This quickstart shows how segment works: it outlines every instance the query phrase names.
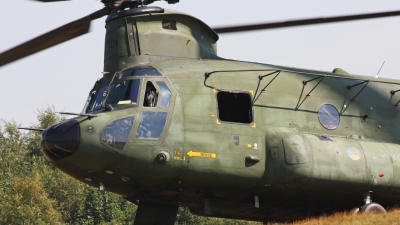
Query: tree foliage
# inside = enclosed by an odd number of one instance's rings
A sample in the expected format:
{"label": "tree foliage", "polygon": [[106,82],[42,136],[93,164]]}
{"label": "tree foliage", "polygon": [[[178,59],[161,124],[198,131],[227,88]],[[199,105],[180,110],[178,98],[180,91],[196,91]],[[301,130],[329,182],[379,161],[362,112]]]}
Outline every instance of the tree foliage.
{"label": "tree foliage", "polygon": [[[97,189],[79,182],[60,171],[46,161],[41,152],[40,143],[41,133],[33,131],[27,132],[18,130],[18,124],[14,121],[1,121],[0,122],[0,224],[101,224],[133,224],[132,214],[136,211],[136,206],[117,195],[110,193],[101,194]],[[250,224],[249,222],[193,216],[187,208],[180,208],[177,215],[176,224]],[[65,119],[57,115],[52,107],[42,110],[38,110],[38,123],[32,126],[36,128],[46,128]]]}

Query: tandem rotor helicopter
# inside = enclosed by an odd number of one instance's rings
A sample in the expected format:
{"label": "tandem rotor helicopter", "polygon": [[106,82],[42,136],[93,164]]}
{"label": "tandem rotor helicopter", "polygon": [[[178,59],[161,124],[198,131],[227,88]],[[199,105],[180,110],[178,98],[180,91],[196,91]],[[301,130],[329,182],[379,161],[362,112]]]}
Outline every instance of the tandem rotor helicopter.
{"label": "tandem rotor helicopter", "polygon": [[[149,5],[153,0],[102,0],[104,8],[0,54],[1,66],[86,33],[92,20],[106,16],[106,30],[104,60],[104,76],[93,84],[82,112],[63,112],[76,117],[43,129],[41,146],[44,155],[53,165],[81,182],[118,194],[138,206],[134,224],[174,224],[178,206],[187,206],[193,214],[199,215],[259,221],[291,221],[338,210],[349,210],[353,213],[374,211],[385,213],[385,207],[396,205],[400,200],[400,142],[398,121],[400,117],[400,80],[353,75],[339,68],[329,72],[228,60],[219,57],[217,53],[218,34],[253,30],[394,16],[400,15],[399,11],[230,27],[212,29],[200,20],[187,14]],[[172,5],[179,0],[166,0]]]}

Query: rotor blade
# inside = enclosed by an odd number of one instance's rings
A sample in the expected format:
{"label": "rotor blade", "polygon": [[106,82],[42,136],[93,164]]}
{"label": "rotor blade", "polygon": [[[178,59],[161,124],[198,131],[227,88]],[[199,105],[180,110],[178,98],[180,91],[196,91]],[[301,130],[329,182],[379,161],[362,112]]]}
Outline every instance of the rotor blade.
{"label": "rotor blade", "polygon": [[70,1],[68,0],[36,0],[34,1],[47,2],[51,2],[64,1]]}
{"label": "rotor blade", "polygon": [[394,16],[400,16],[400,11],[391,11],[389,12],[371,13],[367,14],[353,15],[344,16],[316,18],[310,19],[295,20],[279,22],[268,23],[236,26],[215,28],[214,31],[219,34],[226,33],[238,32],[258,30],[267,29],[279,28],[297,26],[317,24],[337,22],[357,20],[365,19],[378,18]]}
{"label": "rotor blade", "polygon": [[35,53],[51,47],[69,40],[89,32],[90,22],[94,20],[109,14],[109,8],[106,7],[89,15],[85,17],[72,22],[51,31],[15,47],[0,54],[0,66],[2,66]]}

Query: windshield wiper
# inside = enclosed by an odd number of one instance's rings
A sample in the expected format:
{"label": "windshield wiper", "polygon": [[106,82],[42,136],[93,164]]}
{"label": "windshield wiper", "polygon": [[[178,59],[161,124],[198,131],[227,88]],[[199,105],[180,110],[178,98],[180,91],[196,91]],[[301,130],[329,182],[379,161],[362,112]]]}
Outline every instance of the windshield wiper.
{"label": "windshield wiper", "polygon": [[111,86],[116,76],[120,74],[117,72],[116,72],[113,77],[111,81],[110,82],[109,87],[107,89],[106,95],[104,97],[102,104],[103,107],[105,107],[105,103],[108,96],[111,90]]}

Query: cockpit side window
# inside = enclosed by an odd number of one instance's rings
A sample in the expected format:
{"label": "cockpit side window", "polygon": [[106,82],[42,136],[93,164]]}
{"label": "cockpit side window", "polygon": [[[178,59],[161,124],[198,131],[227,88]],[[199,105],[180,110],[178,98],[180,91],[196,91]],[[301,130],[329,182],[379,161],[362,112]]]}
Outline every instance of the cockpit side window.
{"label": "cockpit side window", "polygon": [[152,82],[150,81],[149,80],[146,84],[146,89],[144,99],[143,106],[148,107],[156,107],[157,101],[157,91]]}
{"label": "cockpit side window", "polygon": [[171,97],[171,93],[167,86],[164,82],[158,81],[156,82],[159,87],[161,91],[161,101],[160,106],[163,107],[167,107],[169,106],[169,102]]}
{"label": "cockpit side window", "polygon": [[154,140],[158,140],[160,139],[165,126],[168,114],[167,112],[159,112],[145,111],[142,113],[142,117],[136,134],[136,138],[139,139]]}
{"label": "cockpit side window", "polygon": [[124,147],[129,138],[129,135],[134,124],[135,116],[134,117],[133,115],[128,117],[122,118],[115,120],[108,124],[102,135],[102,141],[108,146],[114,148],[118,150],[123,150]]}

